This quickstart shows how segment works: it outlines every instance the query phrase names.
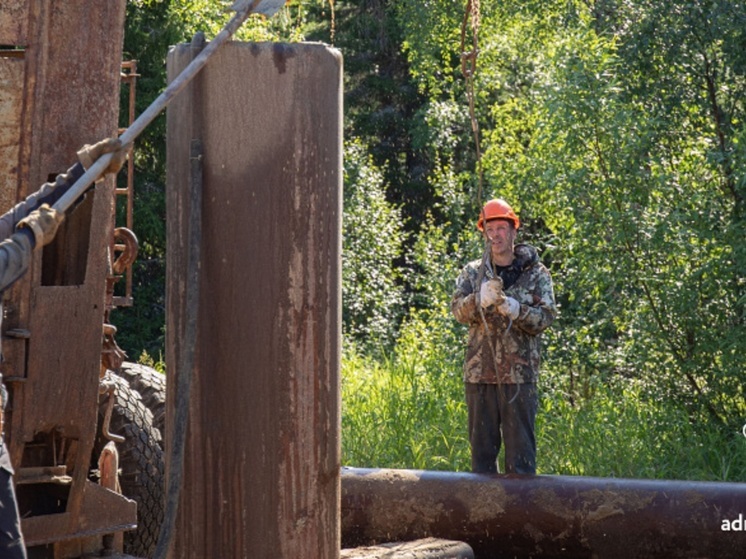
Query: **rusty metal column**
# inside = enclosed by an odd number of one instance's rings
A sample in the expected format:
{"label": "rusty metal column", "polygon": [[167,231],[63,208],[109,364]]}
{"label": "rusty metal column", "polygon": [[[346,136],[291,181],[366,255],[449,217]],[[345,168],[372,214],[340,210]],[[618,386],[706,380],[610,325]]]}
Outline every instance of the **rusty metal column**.
{"label": "rusty metal column", "polygon": [[[336,50],[320,44],[231,43],[224,46],[168,110],[168,237],[167,324],[168,433],[172,432],[173,397],[181,373],[177,366],[187,314],[184,295],[188,231],[189,145],[194,138],[203,143],[202,234],[198,332],[182,495],[171,558],[227,557],[236,558],[325,559],[339,557],[340,446],[339,441],[339,367],[341,336],[341,310],[342,58]],[[190,44],[173,48],[167,63],[171,79],[193,58]]]}

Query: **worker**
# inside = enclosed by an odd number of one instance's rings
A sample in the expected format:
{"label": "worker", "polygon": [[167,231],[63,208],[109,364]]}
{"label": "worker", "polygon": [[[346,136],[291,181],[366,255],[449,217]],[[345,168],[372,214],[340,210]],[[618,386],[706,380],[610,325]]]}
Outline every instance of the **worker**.
{"label": "worker", "polygon": [[520,221],[511,206],[504,199],[492,199],[483,206],[476,227],[482,232],[486,247],[484,257],[467,264],[459,275],[451,303],[451,310],[457,321],[469,327],[463,375],[465,384],[472,471],[478,473],[499,473],[497,459],[503,442],[506,473],[536,474],[535,419],[538,405],[537,382],[540,364],[541,333],[552,324],[557,314],[551,277],[547,268],[540,262],[537,250],[532,245],[515,243]]}
{"label": "worker", "polygon": [[[50,243],[65,215],[51,207],[102,154],[114,153],[104,173],[117,173],[126,159],[127,149],[123,147],[118,139],[110,138],[93,145],[86,145],[78,153],[79,161],[64,174],[57,175],[55,182],[47,183],[0,217],[0,295],[28,270],[32,250]],[[0,472],[0,558],[5,559],[26,559],[25,545],[20,528],[20,519],[12,477],[14,473],[7,448],[4,442],[4,429],[3,414],[9,397],[0,373]],[[2,309],[0,304],[0,322],[2,319]]]}

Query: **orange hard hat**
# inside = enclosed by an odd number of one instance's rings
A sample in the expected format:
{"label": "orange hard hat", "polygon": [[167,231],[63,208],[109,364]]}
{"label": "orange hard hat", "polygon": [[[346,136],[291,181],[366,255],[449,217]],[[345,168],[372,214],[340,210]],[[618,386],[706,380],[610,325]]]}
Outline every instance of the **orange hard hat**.
{"label": "orange hard hat", "polygon": [[484,228],[483,225],[484,221],[489,221],[495,219],[505,219],[511,221],[517,230],[520,226],[520,220],[510,205],[504,199],[492,199],[485,204],[480,214],[477,224],[477,228],[482,232]]}

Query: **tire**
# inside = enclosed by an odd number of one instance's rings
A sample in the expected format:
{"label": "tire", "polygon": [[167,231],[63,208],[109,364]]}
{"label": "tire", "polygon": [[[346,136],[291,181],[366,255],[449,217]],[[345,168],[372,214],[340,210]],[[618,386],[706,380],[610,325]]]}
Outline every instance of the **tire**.
{"label": "tire", "polygon": [[[162,443],[165,442],[166,392],[166,376],[145,365],[128,362],[124,362],[120,368],[113,373],[124,379],[132,389],[139,393],[143,403],[153,416],[153,425],[161,432]],[[165,448],[165,444],[161,444],[161,448]]]}
{"label": "tire", "polygon": [[[160,431],[153,426],[153,415],[145,406],[139,394],[121,377],[108,373],[106,378],[115,384],[116,401],[112,413],[109,430],[112,434],[124,436],[125,441],[117,444],[119,456],[120,484],[123,495],[137,502],[137,529],[124,532],[124,553],[140,557],[149,557],[154,552],[164,515],[164,488],[165,462]],[[97,461],[102,449],[108,441],[102,434],[102,427],[108,401],[108,396],[101,396],[99,408],[99,427],[93,460]]]}

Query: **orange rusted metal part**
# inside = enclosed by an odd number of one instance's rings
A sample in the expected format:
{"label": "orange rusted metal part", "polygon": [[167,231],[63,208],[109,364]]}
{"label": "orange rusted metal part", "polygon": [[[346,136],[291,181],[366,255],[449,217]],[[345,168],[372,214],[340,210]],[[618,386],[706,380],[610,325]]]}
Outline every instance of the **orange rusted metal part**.
{"label": "orange rusted metal part", "polygon": [[[134,220],[134,182],[135,170],[133,154],[134,146],[132,144],[126,166],[126,186],[122,188],[116,188],[116,200],[114,204],[118,205],[118,199],[125,198],[125,222],[123,227],[119,228],[132,232]],[[137,78],[141,75],[137,74],[137,60],[122,61],[121,81],[128,86],[128,124],[130,125],[134,122],[136,115],[136,90]],[[116,273],[125,275],[124,295],[112,295],[112,306],[117,307],[127,307],[133,305],[133,296],[132,292],[133,282],[133,271],[130,263],[126,270]],[[119,134],[123,133],[127,128],[119,128]],[[115,238],[117,233],[115,228]]]}
{"label": "orange rusted metal part", "polygon": [[100,475],[99,484],[108,489],[117,493],[121,493],[118,475],[119,465],[119,458],[117,448],[113,441],[109,441],[105,446],[101,453],[98,463]]}
{"label": "orange rusted metal part", "polygon": [[102,379],[107,370],[118,370],[128,355],[116,343],[115,336],[117,329],[109,321],[111,312],[121,298],[115,297],[115,287],[125,274],[129,274],[138,253],[139,245],[137,238],[131,230],[124,227],[114,229],[110,251],[113,262],[111,262],[111,269],[106,279],[105,312],[104,315],[103,334],[101,356],[101,368],[100,375]]}
{"label": "orange rusted metal part", "polygon": [[724,522],[743,518],[746,501],[746,484],[730,483],[551,476],[521,476],[402,470],[342,468],[341,526],[343,546],[348,547],[386,541],[407,541],[429,536],[464,541],[472,547],[477,558],[551,557],[555,558],[628,557],[665,558],[714,557],[721,559],[741,558],[746,547],[746,531],[723,530]]}
{"label": "orange rusted metal part", "polygon": [[[116,445],[114,441],[110,441],[104,447],[99,457],[98,465],[99,469],[99,484],[111,491],[116,493],[121,494],[121,488],[119,480],[119,454]],[[107,552],[106,555],[110,555],[112,551],[117,549],[121,550],[123,547],[123,533],[119,532],[105,536],[104,540],[104,548]]]}
{"label": "orange rusted metal part", "polygon": [[[125,227],[117,227],[113,232],[110,248],[111,268],[107,277],[106,284],[106,307],[104,319],[108,322],[110,314],[114,307],[126,304],[126,300],[132,297],[127,294],[124,298],[115,296],[115,288],[125,274],[130,274],[132,265],[136,259],[139,249],[139,244],[136,236],[131,230]],[[128,283],[127,290],[129,291],[131,287]],[[112,335],[116,332],[111,332]]]}
{"label": "orange rusted metal part", "polygon": [[[3,321],[3,373],[11,395],[6,421],[6,437],[16,470],[23,531],[28,546],[55,544],[54,557],[68,556],[75,540],[88,542],[79,548],[91,552],[91,537],[117,532],[135,526],[136,504],[87,479],[98,458],[93,455],[99,411],[99,374],[111,236],[113,231],[114,179],[110,177],[98,184],[67,216],[54,242],[35,253],[28,273],[5,294],[6,315]],[[126,0],[1,0],[0,11],[0,109],[0,213],[76,162],[76,151],[83,145],[116,134],[119,109],[120,70]],[[52,468],[60,470],[62,475],[37,475]]]}
{"label": "orange rusted metal part", "polygon": [[104,417],[102,428],[102,435],[108,440],[112,442],[124,442],[124,437],[110,432],[110,427],[113,409],[116,402],[115,385],[102,378],[99,389],[101,395],[106,397],[106,411]]}
{"label": "orange rusted metal part", "polygon": [[114,229],[114,251],[117,256],[112,264],[112,270],[113,274],[118,275],[123,274],[134,262],[137,256],[139,248],[139,244],[136,236],[130,229],[122,227]]}

